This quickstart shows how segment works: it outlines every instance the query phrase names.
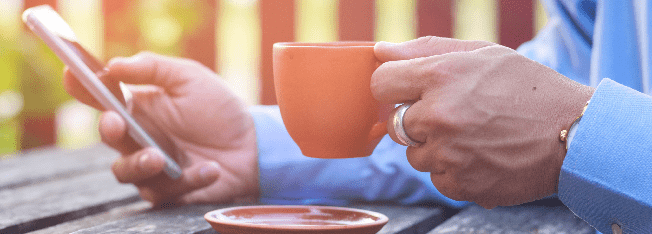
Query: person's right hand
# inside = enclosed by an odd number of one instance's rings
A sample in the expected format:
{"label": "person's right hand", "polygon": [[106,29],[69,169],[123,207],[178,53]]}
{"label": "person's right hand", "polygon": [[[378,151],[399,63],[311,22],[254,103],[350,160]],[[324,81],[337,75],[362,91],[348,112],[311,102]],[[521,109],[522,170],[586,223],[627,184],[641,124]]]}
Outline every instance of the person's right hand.
{"label": "person's right hand", "polygon": [[[406,153],[409,163],[417,170],[430,173],[433,184],[443,195],[455,200],[473,201],[486,208],[519,204],[542,198],[557,192],[558,179],[566,152],[565,143],[560,140],[560,131],[569,127],[591,97],[595,89],[577,83],[549,68],[525,57],[506,47],[483,41],[467,41],[437,37],[424,37],[397,44],[380,42],[375,45],[375,56],[384,63],[373,73],[371,84],[372,95],[382,103],[414,103],[404,113],[402,124],[406,135],[414,141],[421,143],[408,147]],[[392,124],[388,124],[388,131],[392,139],[402,144]]]}
{"label": "person's right hand", "polygon": [[[244,103],[230,91],[220,78],[209,69],[194,61],[183,59],[166,57],[149,53],[141,53],[130,58],[113,58],[107,66],[107,73],[100,77],[105,84],[115,86],[119,80],[128,84],[138,84],[129,88],[133,95],[133,104],[132,115],[167,152],[182,152],[186,156],[174,158],[183,169],[182,178],[175,180],[170,179],[163,171],[165,163],[161,153],[152,148],[143,149],[128,136],[125,121],[114,111],[105,111],[100,119],[100,132],[103,142],[121,152],[122,156],[113,163],[112,170],[118,181],[136,185],[142,198],[151,202],[156,206],[163,206],[192,203],[220,203],[249,201],[257,199],[259,191],[258,187],[257,152],[253,120]],[[67,69],[64,76],[64,86],[68,92],[77,99],[100,110],[104,110]]]}

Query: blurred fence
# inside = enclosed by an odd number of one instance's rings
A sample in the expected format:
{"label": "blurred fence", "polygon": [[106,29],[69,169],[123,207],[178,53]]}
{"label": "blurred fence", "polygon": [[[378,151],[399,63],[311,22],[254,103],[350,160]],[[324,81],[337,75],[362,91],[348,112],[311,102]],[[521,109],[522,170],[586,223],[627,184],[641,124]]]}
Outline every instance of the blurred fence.
{"label": "blurred fence", "polygon": [[307,41],[368,40],[400,42],[427,35],[494,41],[513,48],[530,39],[546,20],[540,5],[534,0],[289,0],[85,0],[1,0],[0,5],[0,23],[2,34],[0,47],[0,155],[24,149],[54,144],[67,148],[78,148],[98,141],[97,126],[97,112],[75,101],[65,93],[61,85],[62,65],[43,43],[27,30],[20,21],[21,10],[37,5],[50,4],[69,22],[83,44],[93,53],[104,60],[117,56],[130,56],[141,50],[148,50],[167,55],[193,58],[214,70],[249,104],[276,104],[272,76],[272,44],[281,41]]}

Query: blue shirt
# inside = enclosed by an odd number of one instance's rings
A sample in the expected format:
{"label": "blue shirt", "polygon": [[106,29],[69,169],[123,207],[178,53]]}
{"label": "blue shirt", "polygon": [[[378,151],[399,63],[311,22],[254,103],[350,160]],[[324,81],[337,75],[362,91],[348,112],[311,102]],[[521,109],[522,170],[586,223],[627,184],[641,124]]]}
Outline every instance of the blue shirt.
{"label": "blue shirt", "polygon": [[548,0],[544,3],[548,14],[549,22],[533,40],[522,45],[517,51],[522,54],[554,69],[564,75],[581,83],[598,87],[583,117],[565,158],[559,180],[558,198],[577,215],[601,232],[611,233],[611,225],[616,222],[625,233],[652,233],[652,133],[652,101],[650,96],[641,93],[650,93],[652,42],[650,36],[652,25],[652,0]]}
{"label": "blue shirt", "polygon": [[[559,182],[559,199],[577,215],[602,232],[610,233],[612,223],[618,223],[626,234],[652,231],[652,128],[652,98],[639,92],[649,92],[651,43],[649,36],[652,22],[648,16],[652,10],[652,0],[630,1],[604,0],[546,0],[549,23],[533,40],[521,46],[518,52],[545,65],[578,82],[597,87],[564,161]],[[343,205],[352,201],[385,201],[406,204],[435,202],[453,207],[462,207],[470,203],[451,200],[440,194],[432,184],[428,173],[418,172],[411,167],[405,155],[406,147],[396,144],[386,135],[370,157],[334,160],[304,157],[287,133],[276,106],[257,106],[250,109],[255,121],[259,151],[259,167],[261,202],[279,204],[318,204]]]}

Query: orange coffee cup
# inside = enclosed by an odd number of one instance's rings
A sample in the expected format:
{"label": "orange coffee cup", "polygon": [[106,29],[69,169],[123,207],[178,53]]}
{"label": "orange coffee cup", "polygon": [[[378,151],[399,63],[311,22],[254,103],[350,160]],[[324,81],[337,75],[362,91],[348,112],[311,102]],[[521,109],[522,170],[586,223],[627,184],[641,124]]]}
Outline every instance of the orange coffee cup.
{"label": "orange coffee cup", "polygon": [[305,156],[317,158],[349,158],[369,156],[387,131],[386,121],[395,106],[391,104],[381,104],[372,97],[370,86],[371,77],[376,68],[381,64],[375,57],[373,49],[375,42],[345,42],[311,43],[287,42],[274,44],[273,59],[274,80],[276,95],[282,118],[288,132]]}

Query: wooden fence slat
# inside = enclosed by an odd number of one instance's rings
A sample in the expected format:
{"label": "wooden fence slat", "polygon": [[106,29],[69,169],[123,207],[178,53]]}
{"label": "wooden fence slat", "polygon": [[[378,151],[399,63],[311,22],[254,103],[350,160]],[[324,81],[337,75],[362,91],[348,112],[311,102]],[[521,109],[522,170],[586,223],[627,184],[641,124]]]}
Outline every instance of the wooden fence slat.
{"label": "wooden fence slat", "polygon": [[[55,114],[53,111],[55,107],[49,106],[44,109],[45,113],[34,113],[24,112],[21,116],[22,126],[21,142],[20,150],[28,149],[55,144],[56,139],[55,130]],[[34,79],[31,77],[24,77],[28,74],[33,74],[31,73],[25,72],[21,78],[21,91],[25,98],[25,105],[26,107],[35,103],[41,103],[45,101],[41,100],[35,100],[41,98],[33,92],[38,92],[35,87],[30,87],[35,82],[26,82],[26,79]],[[24,0],[23,8],[25,9],[41,5],[48,5],[57,10],[57,0]],[[25,30],[29,31],[25,25]],[[25,69],[30,69],[27,65]],[[45,88],[51,88],[46,85]]]}
{"label": "wooden fence slat", "polygon": [[201,9],[202,13],[201,16],[203,17],[200,21],[199,28],[195,29],[193,35],[184,35],[182,42],[185,44],[182,56],[195,60],[210,68],[214,71],[216,71],[216,63],[217,59],[216,54],[216,29],[217,31],[216,23],[218,8],[218,0],[200,0],[204,2],[201,6],[207,6],[207,9]]}
{"label": "wooden fence slat", "polygon": [[135,9],[135,1],[129,0],[102,0],[102,8],[104,23],[104,55],[106,59],[118,56],[130,56],[137,52],[141,48],[138,48],[138,40],[141,36],[141,32],[138,26],[138,19],[134,13]]}
{"label": "wooden fence slat", "polygon": [[533,0],[499,0],[499,44],[515,49],[523,43],[531,40],[534,34],[534,10],[533,12],[534,5]]}
{"label": "wooden fence slat", "polygon": [[595,232],[591,226],[576,216],[564,206],[549,207],[545,206],[527,206],[499,207],[489,210],[475,205],[467,208],[438,226],[428,234],[478,233],[562,233],[591,234]]}
{"label": "wooden fence slat", "polygon": [[418,28],[418,37],[426,36],[453,37],[453,30],[454,18],[453,13],[454,11],[453,0],[417,0]]}
{"label": "wooden fence slat", "polygon": [[374,1],[346,0],[340,0],[338,10],[339,14],[338,18],[339,32],[339,41],[374,41],[375,6]]}
{"label": "wooden fence slat", "polygon": [[281,1],[273,0],[260,0],[260,6],[261,26],[262,30],[261,41],[261,95],[261,104],[266,105],[272,105],[276,104],[276,96],[274,88],[273,75],[272,53],[273,44],[277,42],[287,42],[295,40],[295,17],[294,12],[295,4],[294,0]]}
{"label": "wooden fence slat", "polygon": [[25,9],[36,6],[43,5],[49,5],[54,9],[56,10],[57,8],[57,0],[24,0],[24,9]]}

